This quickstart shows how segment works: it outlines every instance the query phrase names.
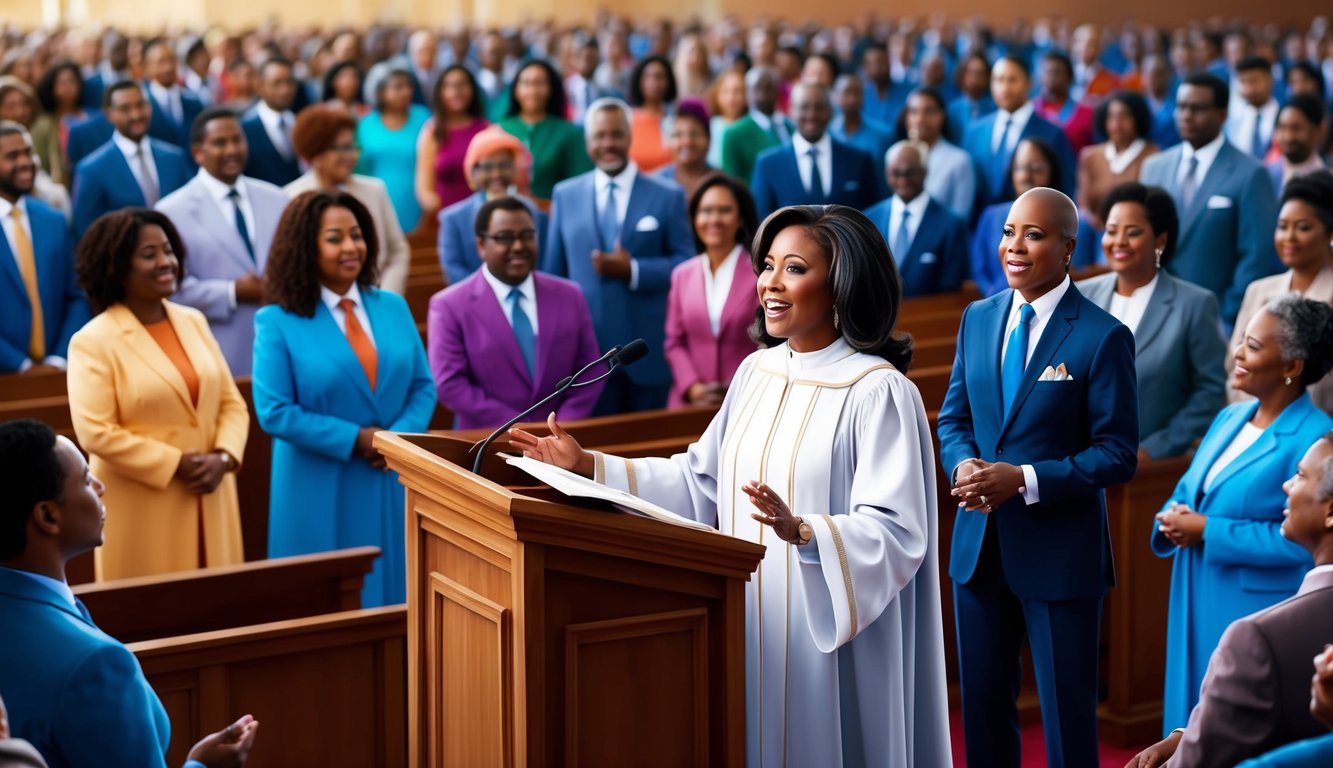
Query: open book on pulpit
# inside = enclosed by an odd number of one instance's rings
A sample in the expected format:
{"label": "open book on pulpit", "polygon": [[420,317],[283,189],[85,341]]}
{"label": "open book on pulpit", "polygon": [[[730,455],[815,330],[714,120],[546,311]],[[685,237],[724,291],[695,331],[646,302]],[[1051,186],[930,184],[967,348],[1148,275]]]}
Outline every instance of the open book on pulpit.
{"label": "open book on pulpit", "polygon": [[703,531],[718,532],[712,527],[683,517],[627,492],[607,486],[550,464],[526,457],[500,453],[500,457],[510,465],[521,470],[566,496],[599,499],[610,503],[626,512],[672,524]]}

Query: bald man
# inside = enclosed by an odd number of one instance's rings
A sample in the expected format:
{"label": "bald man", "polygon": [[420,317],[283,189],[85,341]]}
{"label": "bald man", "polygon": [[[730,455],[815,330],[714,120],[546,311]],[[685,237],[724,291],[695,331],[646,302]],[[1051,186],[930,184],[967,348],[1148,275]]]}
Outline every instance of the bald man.
{"label": "bald man", "polygon": [[1019,723],[1015,698],[1020,686],[1019,654],[1024,638],[1030,642],[1045,730],[1048,766],[1097,766],[1098,641],[1103,594],[1115,582],[1104,498],[1105,487],[1130,480],[1137,466],[1138,413],[1133,337],[1127,328],[1080,294],[1067,276],[1077,240],[1078,212],[1070,198],[1050,188],[1036,188],[1019,197],[1010,209],[997,252],[1010,289],[970,305],[962,317],[951,381],[937,421],[943,466],[950,471],[958,504],[949,568],[954,584],[966,757],[969,768],[1020,766]]}

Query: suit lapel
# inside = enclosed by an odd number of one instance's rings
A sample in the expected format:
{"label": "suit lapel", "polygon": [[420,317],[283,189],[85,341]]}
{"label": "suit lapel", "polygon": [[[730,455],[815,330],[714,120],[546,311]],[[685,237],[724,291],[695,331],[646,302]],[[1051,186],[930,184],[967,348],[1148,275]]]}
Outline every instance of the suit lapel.
{"label": "suit lapel", "polygon": [[[474,315],[482,329],[491,336],[494,343],[519,376],[531,384],[532,379],[512,328],[506,315],[507,309],[499,303],[489,283],[479,271],[472,276],[474,283],[471,293]],[[538,316],[539,328],[543,328],[542,304],[552,303],[539,301]]]}
{"label": "suit lapel", "polygon": [[[262,274],[266,266],[268,253],[279,220],[285,208],[286,200],[270,201],[259,196],[256,185],[247,182],[246,188],[251,204],[256,231],[252,234],[255,250],[255,259],[258,273]],[[384,247],[381,243],[381,252]]]}
{"label": "suit lapel", "polygon": [[1004,421],[1005,425],[1001,432],[1002,437],[1034,387],[1042,371],[1052,363],[1055,354],[1073,329],[1073,325],[1079,316],[1078,303],[1081,297],[1076,288],[1071,284],[1047,323],[1024,371],[1018,391],[1014,398],[1012,406]]}
{"label": "suit lapel", "polygon": [[199,336],[193,323],[187,321],[179,308],[168,301],[166,305],[167,314],[183,350],[195,371],[198,382],[198,403],[203,405],[206,397],[218,398],[216,392],[217,378],[205,374],[212,366],[210,351],[203,339]]}
{"label": "suit lapel", "polygon": [[[359,360],[353,351],[344,330],[340,327],[328,307],[322,300],[316,306],[311,342],[312,346],[319,345],[330,355],[337,358],[337,367],[377,413],[378,404]],[[382,348],[385,342],[385,329],[381,328],[376,336],[377,359],[382,360]],[[366,311],[370,316],[370,308],[367,302]],[[377,366],[377,380],[379,370],[383,363]],[[375,332],[372,318],[372,333]],[[362,293],[364,304],[365,292]]]}
{"label": "suit lapel", "polygon": [[[116,320],[128,348],[144,362],[145,366],[166,383],[188,411],[195,411],[195,405],[191,400],[187,386],[175,365],[144,326],[124,304],[116,304],[105,311]],[[173,314],[168,309],[167,317],[169,322]],[[177,331],[178,340],[182,335]],[[175,323],[172,330],[176,330]],[[184,340],[181,347],[185,347]]]}
{"label": "suit lapel", "polygon": [[[117,145],[112,144],[109,150],[109,159],[111,166],[109,176],[119,176],[119,179],[111,178],[106,179],[108,186],[114,189],[118,187],[128,190],[134,199],[134,204],[138,206],[146,206],[143,190],[130,168],[127,158]],[[161,170],[159,169],[158,187],[161,191]],[[157,158],[155,153],[154,159],[156,164]]]}
{"label": "suit lapel", "polygon": [[641,170],[635,177],[634,182],[631,186],[625,216],[621,223],[620,242],[627,250],[634,251],[629,246],[629,239],[636,234],[636,224],[648,211],[649,202],[646,198],[650,196],[644,187],[647,183],[643,178],[643,174]]}
{"label": "suit lapel", "polygon": [[[1206,175],[1194,193],[1187,210],[1181,218],[1181,228],[1180,241],[1184,242],[1201,220],[1201,213],[1206,207],[1215,190],[1227,176],[1233,172],[1234,157],[1231,152],[1238,152],[1224,143],[1210,166]],[[1174,173],[1179,174],[1178,163]]]}
{"label": "suit lapel", "polygon": [[[548,281],[533,271],[534,291],[537,301],[537,334],[534,366],[535,370],[531,378],[533,385],[532,398],[536,398],[540,396],[536,389],[544,383],[547,368],[550,362],[551,351],[557,342],[573,341],[574,335],[567,339],[561,331],[560,322],[564,316],[556,304],[556,298],[550,293]],[[517,350],[517,340],[515,336],[514,345]]]}
{"label": "suit lapel", "polygon": [[1157,285],[1135,332],[1136,358],[1159,335],[1172,311],[1172,305],[1177,294],[1177,287],[1173,278],[1163,271],[1159,271]]}
{"label": "suit lapel", "polygon": [[1217,490],[1227,481],[1258,459],[1271,453],[1276,450],[1280,442],[1290,441],[1289,435],[1303,422],[1305,417],[1313,408],[1307,394],[1290,404],[1266,430],[1247,448],[1220,472],[1210,487],[1209,493]]}
{"label": "suit lapel", "polygon": [[[201,229],[218,242],[221,252],[246,272],[258,272],[255,264],[249,260],[247,248],[242,241],[233,221],[226,220],[217,205],[209,197],[207,190],[203,184],[193,184],[190,193],[190,205],[195,221],[203,225]],[[257,219],[259,212],[259,207],[252,198],[251,202]]]}
{"label": "suit lapel", "polygon": [[[18,268],[17,261],[9,245],[8,238],[0,236],[0,273],[8,277],[12,283],[14,291],[13,296],[16,301],[21,300],[25,306],[28,302],[26,287]],[[33,251],[36,251],[35,242]]]}
{"label": "suit lapel", "polygon": [[990,304],[981,306],[990,316],[983,316],[983,338],[981,371],[991,386],[986,391],[996,412],[996,424],[1004,423],[1001,365],[1003,347],[1005,343],[1005,330],[1013,295],[1012,289],[1007,289],[995,298],[989,300]]}

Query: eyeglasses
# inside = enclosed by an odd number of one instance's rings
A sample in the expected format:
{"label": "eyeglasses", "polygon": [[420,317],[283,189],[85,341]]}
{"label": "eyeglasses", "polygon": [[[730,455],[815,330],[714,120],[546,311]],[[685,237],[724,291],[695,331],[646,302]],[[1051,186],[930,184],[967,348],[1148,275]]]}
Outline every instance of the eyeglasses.
{"label": "eyeglasses", "polygon": [[355,143],[349,143],[347,144],[336,144],[331,146],[328,150],[337,153],[346,153],[344,154],[358,153],[361,151],[361,147]]}
{"label": "eyeglasses", "polygon": [[924,168],[912,168],[908,169],[890,169],[887,175],[891,178],[911,178],[920,175],[924,172]]}
{"label": "eyeglasses", "polygon": [[1048,173],[1051,169],[1050,165],[1046,163],[1030,163],[1026,164],[1014,164],[1013,171],[1019,173],[1026,173],[1030,174],[1041,173]]}
{"label": "eyeglasses", "polygon": [[512,231],[503,231],[491,234],[484,234],[480,235],[481,238],[490,240],[505,248],[512,247],[516,240],[521,240],[525,246],[531,246],[537,242],[537,232],[533,229],[526,229],[516,233]]}
{"label": "eyeglasses", "polygon": [[483,173],[500,172],[508,172],[513,171],[515,167],[514,163],[505,161],[497,161],[495,162],[479,162],[474,165],[474,171]]}

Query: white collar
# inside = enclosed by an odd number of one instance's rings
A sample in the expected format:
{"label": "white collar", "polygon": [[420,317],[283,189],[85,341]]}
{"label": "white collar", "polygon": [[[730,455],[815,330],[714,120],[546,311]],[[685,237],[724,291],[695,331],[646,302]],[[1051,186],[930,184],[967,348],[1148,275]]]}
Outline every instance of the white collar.
{"label": "white collar", "polygon": [[910,213],[915,221],[919,224],[930,201],[930,196],[924,190],[910,202],[904,201],[896,194],[892,197],[891,208],[891,215],[900,216],[904,208]]}
{"label": "white collar", "polygon": [[1024,126],[1034,112],[1035,108],[1033,101],[1030,99],[1019,108],[1011,113],[1003,109],[997,109],[997,116],[1002,117],[1007,116],[1010,120],[1012,124]]}
{"label": "white collar", "polygon": [[1182,141],[1182,161],[1188,163],[1191,157],[1197,157],[1199,165],[1210,165],[1216,158],[1222,147],[1226,142],[1225,133],[1219,132],[1219,136],[1196,150],[1189,142]]}
{"label": "white collar", "polygon": [[148,85],[151,92],[155,95],[169,97],[179,91],[179,85],[175,84],[166,87],[155,80],[149,80]]}
{"label": "white collar", "polygon": [[848,343],[840,334],[830,345],[822,349],[810,352],[798,352],[790,348],[790,342],[783,343],[786,351],[787,370],[789,374],[794,375],[822,367],[839,361],[856,351]]}
{"label": "white collar", "polygon": [[533,276],[536,270],[530,271],[523,281],[517,285],[511,285],[501,280],[491,273],[484,262],[479,271],[494,293],[502,308],[508,315],[508,296],[513,289],[517,288],[524,299],[528,301],[530,306],[535,306],[535,280]]}
{"label": "white collar", "polygon": [[[1030,302],[1035,314],[1034,327],[1041,326],[1052,314],[1073,283],[1067,273],[1063,280],[1058,285],[1041,296]],[[1009,316],[1011,320],[1014,314],[1018,312],[1021,305],[1027,303],[1019,291],[1013,290]]]}
{"label": "white collar", "polygon": [[0,220],[9,219],[12,215],[11,211],[15,208],[18,208],[26,218],[28,214],[26,203],[27,195],[21,195],[18,199],[16,203],[12,203],[0,197]]}
{"label": "white collar", "polygon": [[1313,588],[1313,583],[1316,579],[1312,578],[1326,573],[1333,572],[1333,564],[1325,564],[1316,566],[1306,573],[1301,586],[1297,594],[1305,593],[1309,589]]}
{"label": "white collar", "polygon": [[206,191],[212,199],[229,203],[229,192],[234,188],[242,199],[248,199],[244,176],[239,177],[234,185],[229,185],[213,176],[201,167],[196,175],[196,179],[203,185]]}
{"label": "white collar", "polygon": [[332,314],[334,309],[339,308],[340,302],[344,299],[351,299],[354,305],[364,308],[364,304],[357,283],[353,282],[346,294],[340,295],[336,293],[327,287],[321,284],[320,289],[320,296],[321,300]]}
{"label": "white collar", "polygon": [[294,116],[291,110],[287,110],[280,113],[269,106],[266,102],[261,99],[256,104],[256,113],[265,124],[276,125],[280,117],[285,118],[289,126],[294,123]]}
{"label": "white collar", "polygon": [[1105,142],[1104,154],[1112,173],[1121,174],[1140,154],[1146,146],[1146,140],[1139,138],[1133,141],[1126,149],[1120,152],[1116,151],[1113,143],[1109,140]]}
{"label": "white collar", "polygon": [[594,171],[595,186],[600,196],[613,179],[616,183],[618,190],[626,192],[631,190],[636,179],[638,171],[636,164],[631,160],[620,173],[613,177],[599,168]]}
{"label": "white collar", "polygon": [[128,158],[135,157],[141,150],[151,156],[151,145],[150,138],[146,133],[137,144],[136,143],[118,131],[114,131],[112,139],[121,152]]}
{"label": "white collar", "polygon": [[820,157],[831,157],[831,150],[832,140],[828,131],[826,130],[819,140],[812,143],[807,140],[798,132],[794,132],[791,138],[793,150],[798,158],[806,156],[811,148],[815,148]]}
{"label": "white collar", "polygon": [[749,114],[754,121],[767,132],[770,128],[776,118],[776,113],[773,115],[766,115],[756,109],[750,109]]}

